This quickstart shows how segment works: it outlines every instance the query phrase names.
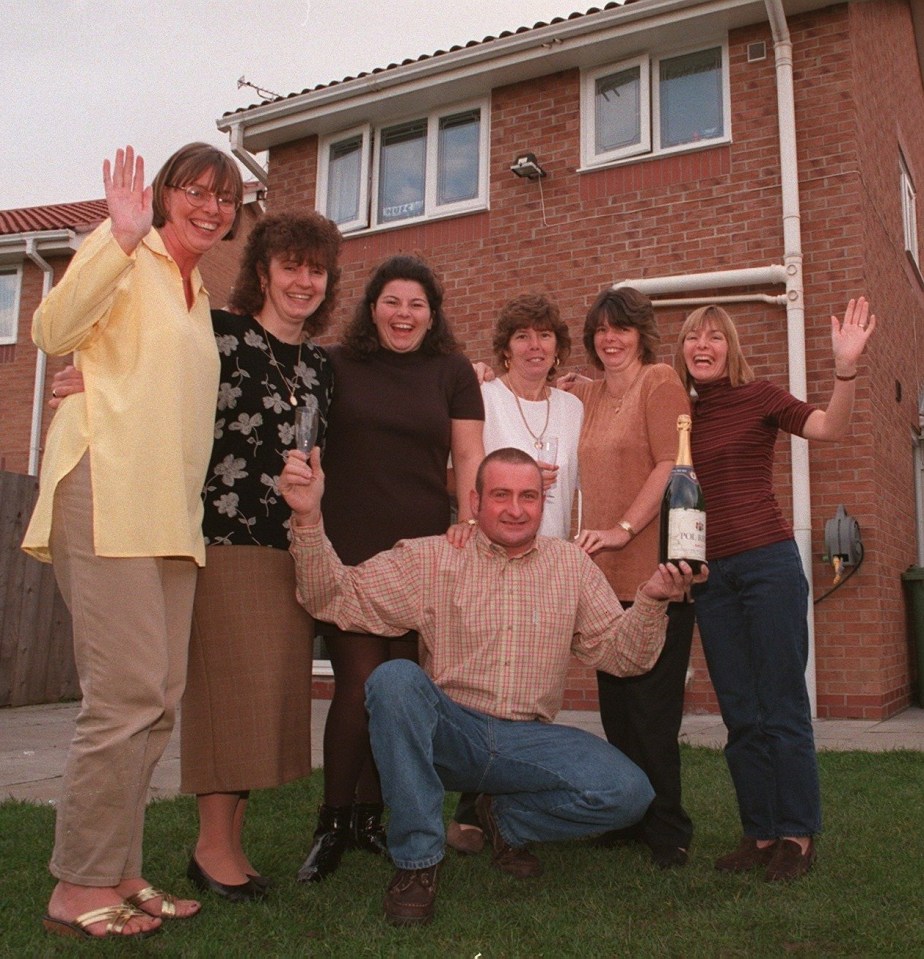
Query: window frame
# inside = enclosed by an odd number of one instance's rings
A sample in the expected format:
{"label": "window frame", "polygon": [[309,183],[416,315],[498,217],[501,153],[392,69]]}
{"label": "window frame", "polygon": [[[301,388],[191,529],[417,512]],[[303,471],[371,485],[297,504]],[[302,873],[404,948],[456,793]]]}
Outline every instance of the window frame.
{"label": "window frame", "polygon": [[372,140],[372,126],[367,123],[320,137],[319,145],[319,161],[317,195],[317,209],[330,218],[328,198],[330,179],[329,155],[332,147],[359,136],[361,139],[360,150],[359,197],[358,217],[337,225],[343,234],[368,227],[370,210],[369,197],[369,157]]}
{"label": "window frame", "polygon": [[0,327],[0,346],[15,345],[18,341],[18,334],[20,318],[23,272],[22,264],[11,266],[0,266],[0,276],[10,276],[14,278],[14,285],[11,317],[12,315],[11,331],[7,335]]}
{"label": "window frame", "polygon": [[[343,234],[363,230],[390,229],[459,215],[488,208],[490,132],[490,98],[486,96],[451,104],[423,114],[390,118],[378,124],[365,124],[322,136],[319,140],[316,207],[328,217],[329,161],[331,147],[358,135],[362,135],[360,174],[360,216],[338,225]],[[426,123],[426,141],[424,171],[424,212],[418,215],[380,222],[378,213],[381,169],[381,145],[384,131],[421,121]],[[475,110],[479,112],[477,193],[474,197],[438,205],[440,122],[449,118]]]}
{"label": "window frame", "polygon": [[900,183],[899,181],[902,212],[904,248],[919,272],[921,267],[919,251],[919,240],[917,228],[917,193],[904,153],[899,149]]}
{"label": "window frame", "polygon": [[[646,157],[653,158],[731,142],[731,106],[728,39],[724,37],[708,43],[701,43],[678,49],[649,52],[582,71],[581,82],[581,157],[582,169],[592,169]],[[662,62],[714,49],[719,49],[721,66],[721,101],[723,133],[718,136],[665,147],[661,143],[661,123],[660,68]],[[614,150],[596,153],[596,84],[600,78],[637,67],[641,67],[640,135],[639,143]]]}

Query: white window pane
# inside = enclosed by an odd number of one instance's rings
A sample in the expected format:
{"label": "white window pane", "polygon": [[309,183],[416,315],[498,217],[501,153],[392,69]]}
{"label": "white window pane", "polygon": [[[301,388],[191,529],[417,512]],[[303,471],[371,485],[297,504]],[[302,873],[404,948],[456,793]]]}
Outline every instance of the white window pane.
{"label": "white window pane", "polygon": [[439,122],[438,147],[438,177],[437,204],[441,205],[476,198],[478,194],[479,180],[480,110],[475,109],[464,113],[442,118]]}
{"label": "white window pane", "polygon": [[0,273],[0,342],[9,343],[16,341],[18,319],[17,314],[17,296],[19,280],[18,273]]}
{"label": "white window pane", "polygon": [[423,215],[425,210],[426,122],[423,120],[384,130],[381,138],[378,208],[378,222],[386,223]]}
{"label": "white window pane", "polygon": [[597,79],[595,86],[595,152],[598,154],[620,149],[640,143],[641,137],[640,110],[641,80],[639,66]]}
{"label": "white window pane", "polygon": [[338,224],[350,222],[360,217],[360,181],[362,162],[362,136],[358,135],[330,146],[328,165],[327,215]]}
{"label": "white window pane", "polygon": [[659,93],[660,115],[660,144],[663,148],[724,136],[722,77],[722,56],[720,47],[664,60],[660,62]]}

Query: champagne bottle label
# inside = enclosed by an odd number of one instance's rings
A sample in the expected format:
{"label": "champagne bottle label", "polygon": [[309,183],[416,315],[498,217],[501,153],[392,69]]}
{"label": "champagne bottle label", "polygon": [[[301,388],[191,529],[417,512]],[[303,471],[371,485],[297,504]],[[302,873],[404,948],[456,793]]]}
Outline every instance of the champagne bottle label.
{"label": "champagne bottle label", "polygon": [[667,537],[667,557],[682,557],[688,560],[706,562],[706,519],[704,510],[673,508],[669,510]]}

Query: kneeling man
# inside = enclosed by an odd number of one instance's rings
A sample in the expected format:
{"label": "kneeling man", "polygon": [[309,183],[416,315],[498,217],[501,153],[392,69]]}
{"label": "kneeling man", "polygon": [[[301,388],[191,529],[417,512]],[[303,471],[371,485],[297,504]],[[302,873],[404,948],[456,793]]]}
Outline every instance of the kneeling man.
{"label": "kneeling man", "polygon": [[537,535],[543,508],[542,477],[534,459],[509,447],[489,454],[480,465],[471,504],[478,528],[462,549],[452,546],[444,536],[407,540],[355,567],[343,566],[322,531],[320,507],[324,481],[317,448],[307,464],[302,454],[292,453],[280,478],[280,490],[293,510],[291,551],[295,560],[299,600],[312,615],[351,631],[397,636],[412,628],[420,633],[421,665],[400,659],[380,665],[365,684],[371,743],[389,813],[388,845],[396,870],[385,895],[385,917],[399,926],[427,922],[433,917],[438,867],[445,851],[444,790],[479,792],[478,813],[498,868],[520,878],[539,875],[542,863],[527,850],[528,842],[563,840],[630,826],[640,820],[655,795],[644,773],[613,746],[586,731],[552,724],[561,706],[570,654],[589,666],[620,676],[643,674],[656,662],[664,642],[667,601],[679,600],[692,583],[706,579],[706,570],[694,578],[689,566],[662,565],[638,591],[633,607],[624,612],[599,568],[574,544]]}

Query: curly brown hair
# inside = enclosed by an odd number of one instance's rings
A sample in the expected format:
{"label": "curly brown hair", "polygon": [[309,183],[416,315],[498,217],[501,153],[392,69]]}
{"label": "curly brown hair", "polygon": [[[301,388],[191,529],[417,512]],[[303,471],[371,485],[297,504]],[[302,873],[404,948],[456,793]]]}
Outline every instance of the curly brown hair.
{"label": "curly brown hair", "polygon": [[511,339],[515,332],[521,329],[550,330],[556,335],[556,363],[548,370],[547,378],[550,382],[554,377],[558,366],[568,360],[571,348],[570,333],[566,324],[561,320],[559,308],[554,302],[544,295],[531,293],[517,296],[506,303],[502,309],[496,321],[493,335],[492,346],[498,364],[503,365]]}
{"label": "curly brown hair", "polygon": [[274,258],[283,258],[326,270],[328,275],[325,297],[318,309],[305,320],[303,331],[307,336],[316,336],[328,326],[337,300],[341,271],[338,262],[342,239],[339,229],[331,220],[314,211],[301,214],[285,213],[263,216],[253,227],[246,243],[237,275],[229,299],[229,306],[234,312],[255,315],[263,308],[265,297],[263,285],[269,274],[270,261]]}
{"label": "curly brown hair", "polygon": [[596,297],[586,316],[583,332],[583,343],[588,357],[595,367],[602,370],[603,364],[597,355],[594,342],[596,331],[604,324],[617,328],[636,328],[640,337],[639,345],[642,364],[648,365],[656,362],[660,337],[651,300],[645,295],[631,287],[622,287],[618,289],[606,288]]}
{"label": "curly brown hair", "polygon": [[369,357],[381,348],[379,336],[372,317],[372,309],[387,284],[394,280],[405,280],[419,283],[426,295],[432,315],[432,326],[426,333],[419,348],[422,353],[433,355],[442,355],[459,352],[460,348],[449,327],[443,308],[443,288],[432,268],[420,257],[404,254],[391,257],[379,265],[367,284],[362,298],[355,308],[353,317],[343,333],[341,343],[347,353],[355,358]]}
{"label": "curly brown hair", "polygon": [[238,202],[238,208],[230,229],[224,236],[222,240],[232,240],[239,226],[242,213],[243,183],[239,167],[233,158],[217,148],[202,142],[194,142],[185,145],[171,155],[156,175],[152,185],[153,226],[158,229],[166,224],[168,218],[164,193],[168,188],[184,187],[193,183],[204,173],[208,172],[211,176],[211,187],[213,191],[231,193]]}

